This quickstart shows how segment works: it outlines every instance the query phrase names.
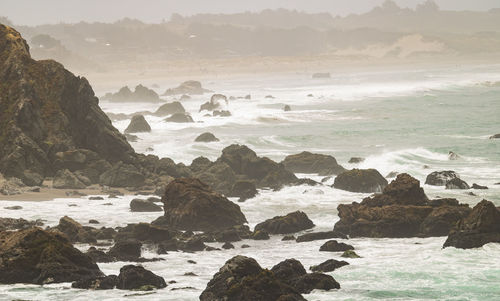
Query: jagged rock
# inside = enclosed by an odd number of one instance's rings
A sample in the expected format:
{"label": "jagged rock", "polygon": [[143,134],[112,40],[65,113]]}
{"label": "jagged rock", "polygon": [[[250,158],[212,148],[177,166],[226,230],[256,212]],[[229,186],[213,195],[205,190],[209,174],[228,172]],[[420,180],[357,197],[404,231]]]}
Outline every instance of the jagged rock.
{"label": "jagged rock", "polygon": [[123,161],[130,162],[134,160],[135,153],[123,136],[112,125],[109,119],[98,106],[98,101],[86,79],[82,77],[76,77],[57,62],[50,60],[36,61],[31,59],[28,46],[19,33],[10,27],[0,25],[0,90],[5,92],[0,100],[0,170],[7,177],[16,177],[27,182],[33,181],[34,172],[42,178],[54,175],[57,170],[54,166],[55,153],[75,149],[86,149],[97,153],[101,159],[111,162]]}
{"label": "jagged rock", "polygon": [[475,183],[474,182],[471,188],[474,189],[484,190],[489,188],[487,186],[483,186]]}
{"label": "jagged rock", "polygon": [[0,194],[5,195],[13,195],[20,194],[23,192],[24,188],[24,184],[21,180],[16,178],[12,178],[6,179],[0,173]]}
{"label": "jagged rock", "polygon": [[167,285],[164,279],[141,266],[127,265],[121,268],[117,279],[117,283],[116,287],[119,289],[135,290],[139,290],[145,286],[151,286],[158,289],[165,288]]}
{"label": "jagged rock", "polygon": [[220,140],[214,136],[215,135],[209,132],[205,132],[198,136],[195,140],[195,142],[215,142]]}
{"label": "jagged rock", "polygon": [[332,186],[335,188],[353,192],[361,192],[365,193],[380,192],[387,186],[388,182],[377,170],[373,169],[352,169],[352,170],[343,172],[336,177]]}
{"label": "jagged rock", "polygon": [[450,232],[448,237],[443,246],[443,247],[447,247],[451,246],[464,249],[473,248],[477,248],[491,242],[500,243],[500,211],[493,203],[486,200],[483,200],[477,204],[468,215],[462,218]]}
{"label": "jagged rock", "polygon": [[338,231],[333,230],[335,231],[319,232],[307,233],[299,236],[297,237],[296,242],[307,242],[317,240],[321,240],[334,238],[338,238],[347,239],[346,235]]}
{"label": "jagged rock", "polygon": [[14,232],[0,232],[0,276],[0,283],[8,284],[19,283],[26,283],[41,284],[67,282],[75,281],[87,278],[93,278],[103,276],[97,265],[92,260],[92,259],[75,248],[62,236],[56,233],[52,233],[36,228],[21,230]]}
{"label": "jagged rock", "polygon": [[326,242],[320,247],[320,251],[337,252],[339,252],[349,250],[354,250],[354,246],[343,243],[339,243],[338,241],[334,240],[330,240]]}
{"label": "jagged rock", "polygon": [[100,176],[100,183],[112,187],[138,187],[143,185],[145,180],[144,175],[134,166],[120,162],[115,164],[112,168],[105,172]]}
{"label": "jagged rock", "polygon": [[107,263],[112,262],[116,260],[113,256],[109,255],[106,253],[102,251],[97,249],[94,247],[90,247],[85,254],[92,258],[93,261],[97,263]]}
{"label": "jagged rock", "polygon": [[143,242],[152,243],[157,243],[165,241],[169,241],[179,234],[179,232],[168,228],[162,225],[160,221],[156,220],[151,224],[147,223],[129,224],[126,227],[119,229],[118,233],[115,240],[135,240]]}
{"label": "jagged rock", "polygon": [[201,301],[223,300],[232,301],[240,300],[242,301],[289,300],[305,300],[297,291],[277,278],[271,271],[263,269],[260,266],[253,258],[242,256],[235,256],[226,262],[208,283],[206,288],[199,297]]}
{"label": "jagged rock", "polygon": [[67,216],[63,216],[59,221],[59,224],[53,228],[66,235],[70,242],[95,243],[97,239],[79,223],[73,219]]}
{"label": "jagged rock", "polygon": [[194,122],[193,118],[188,114],[186,113],[176,113],[165,119],[166,122],[185,123],[190,123]]}
{"label": "jagged rock", "polygon": [[296,240],[296,237],[292,235],[285,235],[284,237],[283,235],[282,241],[287,241]]}
{"label": "jagged rock", "polygon": [[149,201],[140,199],[133,199],[130,203],[130,208],[132,212],[150,212],[163,211],[162,207],[159,206]]}
{"label": "jagged rock", "polygon": [[314,272],[331,272],[339,268],[344,266],[349,265],[349,263],[345,261],[339,261],[334,259],[330,259],[318,265],[310,266],[310,270]]}
{"label": "jagged rock", "polygon": [[134,93],[126,86],[122,87],[118,92],[114,93],[108,93],[101,99],[116,102],[156,102],[160,101],[159,95],[153,90],[146,87],[140,84],[135,87]]}
{"label": "jagged rock", "polygon": [[250,237],[251,239],[256,240],[266,240],[270,239],[269,233],[267,231],[261,230],[255,230]]}
{"label": "jagged rock", "polygon": [[153,115],[161,117],[174,114],[181,113],[181,114],[186,112],[185,109],[181,103],[177,101],[175,101],[171,103],[166,103],[159,107],[153,114]]}
{"label": "jagged rock", "polygon": [[305,213],[301,211],[296,211],[283,216],[277,216],[273,218],[260,223],[255,226],[255,231],[263,230],[269,233],[274,234],[286,234],[293,233],[312,228],[314,226],[313,222],[309,219]]}
{"label": "jagged rock", "polygon": [[346,250],[341,256],[341,257],[348,258],[361,258],[361,256],[360,256],[352,250]]}
{"label": "jagged rock", "polygon": [[453,179],[458,178],[460,176],[453,171],[436,171],[431,173],[426,177],[426,179],[425,184],[429,185],[440,186],[445,186],[447,182]]}
{"label": "jagged rock", "polygon": [[152,131],[150,126],[146,120],[143,115],[134,115],[131,120],[130,124],[128,126],[125,130],[124,133],[133,133],[144,132],[148,132]]}
{"label": "jagged rock", "polygon": [[211,97],[210,101],[208,101],[201,105],[199,111],[200,112],[204,110],[209,111],[213,111],[219,108],[221,105],[219,101],[222,100],[227,103],[228,102],[227,97],[221,94],[213,94]]}
{"label": "jagged rock", "polygon": [[164,204],[165,218],[169,226],[182,230],[205,231],[222,230],[237,225],[241,225],[246,223],[246,219],[239,207],[218,193],[209,188],[209,186],[196,179],[183,178],[174,180],[167,185],[162,201]]}
{"label": "jagged rock", "polygon": [[337,175],[345,171],[345,169],[337,163],[336,159],[333,156],[320,154],[315,154],[305,151],[299,154],[291,155],[287,156],[282,162],[287,170],[296,173],[316,173],[322,175]]}
{"label": "jagged rock", "polygon": [[88,278],[73,282],[71,288],[99,290],[112,289],[116,287],[118,281],[118,277],[115,275],[108,275],[110,276],[106,276],[95,278]]}
{"label": "jagged rock", "polygon": [[52,187],[59,189],[81,189],[86,188],[86,185],[79,180],[73,173],[66,169],[57,172],[54,178]]}
{"label": "jagged rock", "polygon": [[450,230],[459,219],[469,213],[470,209],[467,205],[461,205],[455,200],[446,199],[429,201],[420,185],[419,181],[404,173],[398,175],[384,190],[383,194],[377,194],[372,197],[367,197],[360,203],[342,204],[337,207],[340,219],[335,225],[334,229],[347,234],[351,237],[408,237],[421,236],[425,237],[442,235]]}
{"label": "jagged rock", "polygon": [[469,185],[464,181],[459,178],[454,178],[448,181],[447,181],[445,185],[446,189],[470,189]]}
{"label": "jagged rock", "polygon": [[207,166],[194,174],[195,177],[199,179],[203,182],[207,184],[216,191],[226,195],[230,195],[236,180],[236,176],[234,172],[229,165],[223,162],[217,161],[218,162],[211,163]]}
{"label": "jagged rock", "polygon": [[361,157],[351,157],[348,162],[349,163],[354,164],[363,162],[365,159]]}
{"label": "jagged rock", "polygon": [[239,202],[242,202],[248,199],[250,199],[254,197],[258,194],[258,192],[253,181],[244,180],[240,180],[235,182],[231,189],[231,190],[228,195],[230,197],[239,197]]}
{"label": "jagged rock", "polygon": [[291,107],[289,105],[285,105],[283,108],[283,112],[284,111],[286,112],[291,111]]}
{"label": "jagged rock", "polygon": [[27,229],[35,227],[43,226],[43,222],[40,221],[42,220],[30,221],[26,220],[22,218],[1,218],[0,216],[0,231],[15,230],[20,230]]}
{"label": "jagged rock", "polygon": [[213,162],[211,162],[208,158],[201,156],[196,158],[192,161],[192,162],[189,168],[194,172],[199,172],[204,170],[210,167]]}
{"label": "jagged rock", "polygon": [[142,243],[136,240],[120,240],[116,241],[115,245],[109,250],[108,255],[113,257],[121,261],[136,261],[140,257],[141,251]]}
{"label": "jagged rock", "polygon": [[204,89],[199,81],[190,80],[182,83],[177,87],[168,89],[163,95],[167,96],[174,95],[183,94],[194,95],[198,95],[206,93],[211,92],[210,90]]}

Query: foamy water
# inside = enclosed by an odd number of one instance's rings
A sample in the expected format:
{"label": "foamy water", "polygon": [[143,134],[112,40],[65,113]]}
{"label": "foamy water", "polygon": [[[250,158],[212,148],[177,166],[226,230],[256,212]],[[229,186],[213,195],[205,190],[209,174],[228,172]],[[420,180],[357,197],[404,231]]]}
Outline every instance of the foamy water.
{"label": "foamy water", "polygon": [[[232,117],[204,117],[205,112],[198,112],[199,106],[209,99],[210,95],[196,96],[182,103],[196,122],[189,124],[166,123],[159,117],[145,116],[152,128],[152,133],[138,133],[140,140],[132,145],[137,151],[154,154],[188,164],[199,155],[216,160],[223,148],[233,143],[246,144],[260,155],[280,161],[287,155],[305,150],[333,155],[346,168],[376,168],[384,176],[392,171],[409,173],[424,183],[426,175],[435,170],[455,170],[468,184],[476,183],[489,186],[489,190],[474,190],[474,197],[461,190],[446,190],[442,187],[423,185],[428,197],[453,197],[472,206],[484,198],[500,204],[500,163],[500,140],[489,140],[489,136],[499,132],[500,89],[477,83],[500,80],[500,68],[495,67],[470,69],[348,74],[318,81],[301,76],[205,82],[207,88],[229,96],[253,95],[251,100],[241,99],[230,101],[226,108],[232,112]],[[355,247],[361,259],[346,259],[350,265],[330,273],[341,285],[341,290],[328,292],[318,291],[303,296],[309,300],[410,300],[500,300],[500,244],[489,244],[473,250],[441,249],[446,237],[433,238],[383,239],[358,238],[345,241]],[[254,257],[264,267],[270,267],[287,258],[297,258],[307,268],[331,258],[339,259],[340,253],[318,252],[324,241],[301,243],[292,241],[282,242],[279,234],[266,241],[248,240],[234,243],[235,249],[210,252],[155,254],[154,250],[143,249],[143,257],[163,257],[165,261],[145,263],[146,268],[176,283],[147,295],[125,291],[87,291],[70,289],[69,283],[43,286],[23,285],[0,285],[0,299],[75,300],[101,299],[110,300],[162,300],[196,300],[215,272],[231,257],[238,254]],[[336,207],[340,204],[361,200],[369,194],[352,193],[332,188],[333,177],[322,186],[303,186],[287,187],[277,192],[262,190],[257,197],[239,204],[251,227],[268,218],[298,210],[306,212],[316,225],[315,231],[331,230],[338,219]],[[43,219],[48,227],[57,224],[60,217],[67,215],[86,225],[89,219],[99,219],[101,226],[116,227],[131,223],[152,221],[162,213],[133,213],[128,210],[132,195],[119,198],[91,201],[86,198],[67,198],[44,202],[25,202],[3,201],[0,206],[22,205],[22,210],[2,210],[2,217],[22,217],[26,219]],[[145,110],[155,111],[161,104],[115,104],[101,101],[102,108],[108,112],[128,114]],[[221,141],[212,143],[195,143],[194,139],[206,130],[214,133]],[[117,274],[124,262],[98,264],[106,274]],[[353,156],[365,157],[365,161],[359,164],[346,163]],[[129,120],[114,123],[121,132],[127,127]],[[459,160],[448,161],[448,150],[459,154]],[[322,177],[311,175],[297,175],[321,181]],[[289,113],[281,110],[286,103],[293,108]],[[194,272],[197,276],[183,276],[187,272]],[[241,244],[249,244],[250,248],[242,249]],[[89,245],[77,245],[85,251]],[[188,264],[186,260],[194,260],[198,264]],[[221,243],[210,243],[217,248]],[[273,94],[273,99],[264,97]]]}

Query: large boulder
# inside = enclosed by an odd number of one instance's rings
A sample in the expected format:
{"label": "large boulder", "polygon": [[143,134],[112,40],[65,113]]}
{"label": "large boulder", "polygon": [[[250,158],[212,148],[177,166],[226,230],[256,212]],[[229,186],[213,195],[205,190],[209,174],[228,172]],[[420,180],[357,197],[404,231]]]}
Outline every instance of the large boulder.
{"label": "large boulder", "polygon": [[92,232],[84,228],[81,224],[77,222],[73,219],[67,216],[63,216],[59,221],[59,224],[55,227],[53,229],[57,230],[66,235],[66,236],[70,242],[74,243],[78,242],[83,243],[95,243],[96,239],[92,233]]}
{"label": "large boulder", "polygon": [[310,270],[314,272],[331,272],[343,266],[349,265],[349,263],[345,261],[340,261],[333,259],[329,259],[317,265],[310,266]]}
{"label": "large boulder", "polygon": [[231,190],[228,195],[230,197],[237,197],[240,199],[237,201],[241,202],[254,197],[258,194],[258,192],[253,181],[245,180],[239,180],[234,183],[234,184],[231,189]]}
{"label": "large boulder", "polygon": [[139,199],[133,199],[130,203],[130,208],[132,212],[151,212],[162,211],[163,209],[159,206],[147,200]]}
{"label": "large boulder", "polygon": [[459,178],[454,178],[446,182],[445,187],[447,189],[470,189],[470,187],[466,182]]}
{"label": "large boulder", "polygon": [[114,187],[138,187],[143,185],[145,180],[144,176],[136,167],[132,165],[120,162],[115,164],[112,168],[100,175],[100,183],[107,186]]}
{"label": "large boulder", "polygon": [[290,300],[305,300],[298,292],[289,285],[284,283],[269,270],[262,269],[255,259],[243,256],[235,256],[226,262],[208,283],[206,288],[200,296],[200,301],[208,301],[221,300],[234,301],[238,300],[245,301]]}
{"label": "large boulder", "polygon": [[343,172],[336,177],[334,181],[333,187],[339,189],[345,190],[353,192],[361,192],[365,193],[380,192],[386,187],[388,183],[386,179],[375,169],[353,169],[348,171]]}
{"label": "large boulder", "polygon": [[341,242],[339,243],[338,241],[334,240],[330,240],[326,242],[320,247],[320,251],[333,252],[341,252],[349,250],[354,250],[354,247],[351,245],[346,244]]}
{"label": "large boulder", "polygon": [[163,95],[167,96],[174,95],[182,94],[193,95],[198,95],[206,93],[211,92],[210,90],[204,89],[199,81],[190,80],[182,83],[177,87],[168,89],[166,91]]}
{"label": "large boulder", "polygon": [[333,156],[321,154],[315,154],[305,151],[298,154],[288,156],[280,163],[284,164],[285,168],[290,171],[296,173],[316,173],[322,175],[337,175],[345,171],[345,169],[337,163],[336,159]]}
{"label": "large boulder", "polygon": [[87,278],[95,278],[103,275],[99,268],[92,260],[92,259],[75,248],[62,236],[56,233],[51,233],[38,228],[34,228],[15,232],[0,232],[0,283],[6,284],[21,283],[26,283],[41,284],[67,282],[75,281]]}
{"label": "large boulder", "polygon": [[207,185],[197,179],[187,178],[183,178],[174,180],[167,185],[162,201],[164,203],[165,219],[168,225],[181,230],[206,231],[222,230],[234,226],[246,223],[246,219],[241,211],[239,206],[230,201],[226,198],[213,190]]}
{"label": "large boulder", "polygon": [[17,230],[28,229],[30,228],[43,226],[43,222],[41,220],[29,221],[22,218],[1,218],[0,216],[0,233],[1,231],[12,230]]}
{"label": "large boulder", "polygon": [[181,103],[177,101],[175,101],[171,103],[166,103],[160,106],[153,114],[153,115],[161,117],[174,114],[181,113],[181,114],[186,112],[185,109]]}
{"label": "large boulder", "polygon": [[310,220],[304,212],[300,211],[296,211],[283,216],[277,216],[271,219],[265,221],[256,225],[254,231],[265,231],[271,234],[286,234],[293,233],[308,229],[314,227],[314,223]]}
{"label": "large boulder", "polygon": [[481,200],[472,210],[469,214],[459,221],[456,225],[450,232],[448,237],[443,246],[444,247],[452,246],[458,248],[468,249],[469,248],[477,248],[491,242],[500,243],[500,211],[493,203],[486,200]]}
{"label": "large boulder", "polygon": [[210,101],[208,101],[201,105],[199,111],[200,112],[204,110],[209,111],[213,111],[217,109],[221,106],[220,101],[224,101],[227,104],[228,101],[226,96],[221,94],[213,94],[211,97]]}
{"label": "large boulder", "polygon": [[188,114],[186,113],[176,113],[165,119],[166,122],[183,123],[190,123],[194,122],[193,118]]}
{"label": "large boulder", "polygon": [[82,77],[76,77],[57,62],[50,60],[36,61],[31,58],[28,45],[18,32],[8,26],[0,25],[0,103],[0,172],[7,177],[16,177],[24,181],[30,182],[30,175],[35,173],[42,177],[53,176],[57,170],[54,166],[55,153],[78,149],[85,149],[93,151],[102,159],[113,163],[119,161],[130,162],[134,160],[135,153],[122,134],[114,128],[109,119],[99,107],[97,98],[87,80]]}
{"label": "large boulder", "polygon": [[207,132],[200,134],[195,140],[195,142],[214,142],[219,141],[219,139],[215,137],[215,135],[209,132]]}
{"label": "large boulder", "polygon": [[136,290],[144,289],[146,287],[153,287],[158,289],[165,288],[167,285],[163,277],[157,275],[148,270],[141,266],[130,265],[126,265],[121,268],[117,279],[117,283],[116,287],[119,289]]}
{"label": "large boulder", "polygon": [[408,237],[421,236],[425,237],[442,235],[450,230],[463,216],[467,215],[470,209],[467,205],[459,205],[457,200],[441,199],[429,201],[420,186],[420,182],[409,175],[404,173],[398,175],[384,190],[383,194],[377,194],[372,197],[365,198],[361,203],[342,204],[337,207],[340,219],[336,224],[334,229],[354,237]]}
{"label": "large boulder", "polygon": [[130,124],[128,126],[124,131],[124,133],[133,133],[144,132],[148,132],[152,131],[150,126],[146,120],[143,115],[134,115],[131,120]]}
{"label": "large boulder", "polygon": [[116,241],[115,245],[108,251],[108,255],[113,257],[118,260],[123,261],[135,261],[140,258],[141,252],[142,243],[136,240],[120,240]]}
{"label": "large boulder", "polygon": [[451,180],[456,178],[460,178],[458,174],[453,171],[447,170],[449,171],[435,171],[427,175],[426,179],[425,184],[429,185],[438,186],[445,186],[447,182]]}
{"label": "large boulder", "polygon": [[53,183],[53,188],[62,189],[82,189],[86,187],[86,185],[76,176],[73,173],[66,169],[57,172],[54,178]]}

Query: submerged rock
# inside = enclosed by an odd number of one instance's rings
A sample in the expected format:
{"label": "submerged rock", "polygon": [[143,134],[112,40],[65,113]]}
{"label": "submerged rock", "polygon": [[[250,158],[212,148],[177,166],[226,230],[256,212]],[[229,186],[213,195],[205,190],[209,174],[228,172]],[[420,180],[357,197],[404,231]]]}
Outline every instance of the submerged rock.
{"label": "submerged rock", "polygon": [[162,198],[165,214],[164,218],[167,224],[174,228],[182,230],[205,231],[222,230],[234,226],[246,223],[246,219],[238,206],[220,194],[209,188],[209,186],[196,179],[183,178],[174,180],[167,185],[164,196]]}
{"label": "submerged rock", "polygon": [[310,266],[310,270],[314,272],[331,272],[339,268],[344,266],[349,265],[349,263],[345,261],[339,261],[334,259],[330,259],[318,265]]}
{"label": "submerged rock", "polygon": [[195,142],[215,142],[220,140],[214,136],[215,135],[209,132],[206,132],[201,134],[195,139]]}
{"label": "submerged rock", "polygon": [[297,237],[296,242],[307,242],[317,240],[321,240],[334,238],[338,238],[347,239],[346,235],[338,231],[333,230],[335,231],[320,232],[316,232],[308,233],[301,235]]}
{"label": "submerged rock", "polygon": [[336,159],[333,156],[321,154],[315,154],[305,151],[299,154],[291,155],[287,156],[282,162],[287,170],[296,173],[316,173],[322,175],[337,175],[345,171],[345,169],[337,163]]}
{"label": "submerged rock", "polygon": [[126,129],[125,129],[124,133],[133,133],[144,132],[148,132],[152,131],[150,126],[146,120],[143,115],[136,115],[134,116],[133,116],[130,123]]}
{"label": "submerged rock", "polygon": [[365,193],[380,192],[387,186],[388,182],[377,170],[373,169],[352,169],[352,170],[343,172],[336,177],[332,186],[335,188],[353,192],[361,192]]}
{"label": "submerged rock", "polygon": [[487,186],[483,186],[475,183],[474,182],[471,188],[474,189],[484,190],[489,188]]}
{"label": "submerged rock", "polygon": [[409,175],[404,173],[398,175],[384,190],[383,194],[377,194],[372,197],[367,197],[360,203],[342,204],[337,207],[340,219],[336,224],[334,229],[354,237],[408,237],[421,236],[425,237],[446,235],[455,223],[470,212],[468,205],[460,205],[455,199],[441,199],[429,201],[423,190],[420,186],[420,182]]}
{"label": "submerged rock", "polygon": [[273,218],[260,223],[255,226],[255,231],[263,230],[269,233],[274,234],[286,234],[293,233],[312,228],[314,226],[313,222],[309,219],[305,213],[300,211],[296,211],[283,216],[277,216]]}
{"label": "submerged rock", "polygon": [[450,232],[448,237],[443,246],[444,247],[448,247],[452,246],[458,248],[466,249],[473,248],[477,248],[491,242],[500,243],[500,211],[493,203],[486,200],[483,200],[477,204],[468,215],[462,218]]}
{"label": "submerged rock", "polygon": [[343,243],[339,243],[338,241],[334,240],[330,240],[326,242],[320,247],[319,251],[336,252],[338,252],[350,250],[354,250],[354,246]]}
{"label": "submerged rock", "polygon": [[0,283],[8,284],[19,283],[26,283],[41,284],[67,282],[75,281],[87,278],[94,278],[103,276],[103,274],[89,256],[84,254],[72,246],[63,236],[56,233],[52,233],[36,228],[13,232],[0,232],[0,279]]}
{"label": "submerged rock", "polygon": [[283,107],[283,111],[287,112],[290,111],[291,111],[291,109],[290,105],[286,105]]}

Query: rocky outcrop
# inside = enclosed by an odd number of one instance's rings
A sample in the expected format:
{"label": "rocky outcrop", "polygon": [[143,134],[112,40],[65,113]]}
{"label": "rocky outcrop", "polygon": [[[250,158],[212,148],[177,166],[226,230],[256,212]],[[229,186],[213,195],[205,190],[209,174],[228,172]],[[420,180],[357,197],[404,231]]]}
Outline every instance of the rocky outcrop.
{"label": "rocky outcrop", "polygon": [[387,186],[388,182],[377,170],[373,169],[352,169],[352,170],[343,172],[336,177],[332,186],[335,188],[344,190],[352,192],[361,192],[365,193],[380,192]]}
{"label": "rocky outcrop", "polygon": [[194,122],[193,118],[188,114],[186,113],[176,113],[165,119],[166,122],[185,123],[190,123]]}
{"label": "rocky outcrop", "polygon": [[126,164],[119,162],[107,171],[100,175],[100,181],[101,184],[113,187],[138,187],[144,185],[145,177],[134,165]]}
{"label": "rocky outcrop", "polygon": [[75,248],[62,236],[56,233],[52,233],[36,228],[13,232],[0,232],[0,283],[8,284],[17,283],[26,283],[41,284],[67,282],[75,281],[87,278],[94,278],[104,276],[92,259]]}
{"label": "rocky outcrop", "polygon": [[182,83],[177,87],[168,89],[166,91],[163,95],[167,96],[183,94],[192,95],[198,95],[211,92],[210,90],[204,89],[199,81],[190,80]]}
{"label": "rocky outcrop", "polygon": [[164,196],[162,198],[165,213],[164,218],[167,224],[172,227],[180,230],[207,231],[222,230],[234,226],[246,223],[246,219],[238,206],[220,194],[214,191],[207,185],[196,179],[182,178],[174,180],[167,185]]}
{"label": "rocky outcrop", "polygon": [[159,102],[160,100],[159,95],[153,90],[146,87],[141,84],[138,84],[133,92],[126,86],[121,88],[118,92],[114,93],[108,93],[102,97],[102,99],[114,102]]}
{"label": "rocky outcrop", "polygon": [[228,101],[228,100],[226,96],[221,94],[213,94],[211,97],[210,101],[208,101],[204,103],[200,106],[199,112],[206,110],[207,111],[213,111],[221,107],[221,105],[220,101],[224,101],[227,105]]}
{"label": "rocky outcrop", "polygon": [[337,231],[333,230],[335,231],[317,232],[307,233],[299,236],[297,237],[296,242],[307,242],[317,240],[321,240],[335,238],[340,238],[347,239],[347,237],[344,233]]}
{"label": "rocky outcrop", "polygon": [[448,237],[443,246],[444,247],[453,247],[465,249],[482,247],[485,244],[493,242],[500,243],[500,211],[493,203],[486,200],[482,200],[473,208],[471,212],[457,223],[450,232]]}
{"label": "rocky outcrop", "polygon": [[215,137],[215,135],[209,132],[207,132],[200,134],[195,140],[195,142],[214,142],[219,141],[219,139]]}
{"label": "rocky outcrop", "polygon": [[73,219],[67,216],[63,216],[59,221],[59,223],[54,229],[62,233],[67,237],[70,242],[74,243],[78,242],[83,243],[95,243],[96,239],[94,235],[80,224]]}
{"label": "rocky outcrop", "polygon": [[29,221],[22,218],[0,218],[0,233],[1,231],[14,230],[21,230],[26,229],[43,226],[43,222],[41,220]]}
{"label": "rocky outcrop", "polygon": [[454,178],[446,182],[445,187],[447,189],[470,189],[470,187],[466,182],[459,178]]}
{"label": "rocky outcrop", "polygon": [[133,199],[130,203],[130,208],[132,212],[150,212],[163,211],[163,209],[159,206],[150,201],[139,199]]}
{"label": "rocky outcrop", "polygon": [[153,115],[161,117],[174,114],[181,113],[181,114],[186,112],[185,109],[181,103],[177,101],[175,101],[171,103],[166,103],[160,106],[153,114]]}
{"label": "rocky outcrop", "polygon": [[488,187],[486,186],[481,185],[474,183],[473,184],[471,188],[473,189],[484,190],[488,189]]}
{"label": "rocky outcrop", "polygon": [[341,243],[335,240],[330,240],[326,242],[321,246],[319,251],[336,252],[341,252],[349,250],[354,250],[354,247],[351,245],[346,244],[341,242]]}
{"label": "rocky outcrop", "polygon": [[288,156],[281,162],[285,167],[288,170],[295,173],[316,173],[320,175],[337,175],[345,171],[345,169],[337,163],[336,159],[333,156],[321,154],[315,154],[305,151],[298,154]]}
{"label": "rocky outcrop", "polygon": [[212,115],[214,116],[212,117],[230,117],[232,115],[230,111],[226,110],[214,110]]}
{"label": "rocky outcrop", "polygon": [[114,128],[109,119],[98,106],[98,100],[88,82],[85,78],[75,76],[58,63],[50,60],[38,61],[31,59],[28,45],[16,30],[0,24],[0,146],[0,172],[7,177],[16,177],[31,185],[30,179],[35,173],[39,179],[54,175],[57,170],[54,165],[57,153],[78,149],[85,149],[94,152],[100,159],[113,163],[119,161],[129,162],[133,161],[135,154],[123,135]]}
{"label": "rocky outcrop", "polygon": [[277,216],[273,218],[260,223],[255,226],[255,231],[263,230],[271,234],[286,234],[293,233],[312,228],[314,226],[313,222],[309,219],[305,213],[301,211],[296,211],[283,216]]}
{"label": "rocky outcrop", "polygon": [[77,177],[71,172],[69,170],[65,169],[63,170],[59,170],[54,177],[53,184],[53,188],[64,189],[82,189],[86,187],[88,185],[86,185]]}
{"label": "rocky outcrop", "polygon": [[148,132],[152,131],[150,126],[146,120],[143,115],[136,115],[134,116],[133,116],[130,123],[124,131],[124,133],[133,133],[144,132]]}
{"label": "rocky outcrop", "polygon": [[141,252],[142,243],[136,240],[120,240],[116,241],[115,245],[109,250],[108,255],[112,257],[117,260],[124,261],[136,261],[140,258]]}
{"label": "rocky outcrop", "polygon": [[365,198],[361,203],[342,204],[337,207],[340,219],[335,225],[334,229],[354,237],[413,237],[418,236],[425,237],[446,235],[455,223],[470,212],[468,205],[460,205],[455,199],[440,199],[429,201],[420,185],[420,182],[409,175],[404,173],[398,175],[384,190],[382,194],[377,194],[372,197]]}
{"label": "rocky outcrop", "polygon": [[425,184],[429,185],[440,186],[445,186],[447,182],[451,180],[456,178],[460,178],[458,174],[457,174],[453,171],[437,171],[430,173],[426,178]]}
{"label": "rocky outcrop", "polygon": [[259,264],[252,258],[241,256],[235,256],[226,262],[208,283],[206,288],[199,297],[201,301],[223,300],[234,301],[239,300],[243,301],[288,300],[305,300],[296,289],[285,283],[272,272],[266,269],[261,268]]}
{"label": "rocky outcrop", "polygon": [[230,197],[238,197],[240,202],[250,199],[254,197],[258,194],[258,192],[253,181],[245,180],[239,180],[234,183],[234,184],[231,189],[231,190],[228,195]]}
{"label": "rocky outcrop", "polygon": [[345,261],[339,261],[334,259],[330,259],[318,265],[314,265],[310,267],[310,270],[314,272],[331,272],[339,268],[344,266],[349,265],[349,263]]}

